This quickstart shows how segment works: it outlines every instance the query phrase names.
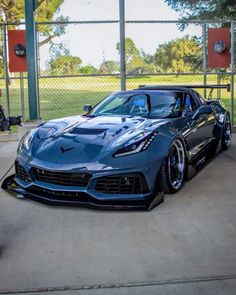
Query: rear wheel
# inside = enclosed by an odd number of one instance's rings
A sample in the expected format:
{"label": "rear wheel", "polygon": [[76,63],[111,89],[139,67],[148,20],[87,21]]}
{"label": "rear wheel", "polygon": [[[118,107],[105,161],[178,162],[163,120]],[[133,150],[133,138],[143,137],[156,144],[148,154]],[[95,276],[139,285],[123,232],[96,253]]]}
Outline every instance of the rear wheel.
{"label": "rear wheel", "polygon": [[226,150],[230,147],[231,143],[231,139],[232,133],[231,126],[230,117],[228,114],[225,119],[225,120],[222,132],[221,145],[222,150]]}
{"label": "rear wheel", "polygon": [[163,189],[165,193],[174,193],[176,192],[183,186],[185,173],[185,151],[184,146],[181,140],[177,139],[172,143],[170,151],[164,163],[160,172],[160,185],[162,189]]}

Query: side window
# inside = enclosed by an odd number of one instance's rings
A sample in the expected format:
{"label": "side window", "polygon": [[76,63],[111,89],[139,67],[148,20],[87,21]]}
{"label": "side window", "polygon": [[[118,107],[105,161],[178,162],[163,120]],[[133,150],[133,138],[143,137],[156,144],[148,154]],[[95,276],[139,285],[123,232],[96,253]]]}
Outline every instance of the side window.
{"label": "side window", "polygon": [[201,96],[198,92],[194,91],[196,98],[197,96],[198,101],[200,104],[201,105],[206,103],[206,102]]}
{"label": "side window", "polygon": [[192,112],[194,112],[197,108],[196,102],[195,101],[191,95],[190,94],[186,94],[185,100],[185,104],[184,109],[185,109],[187,113]]}
{"label": "side window", "polygon": [[206,102],[199,94],[199,100],[200,100],[202,104],[206,104]]}

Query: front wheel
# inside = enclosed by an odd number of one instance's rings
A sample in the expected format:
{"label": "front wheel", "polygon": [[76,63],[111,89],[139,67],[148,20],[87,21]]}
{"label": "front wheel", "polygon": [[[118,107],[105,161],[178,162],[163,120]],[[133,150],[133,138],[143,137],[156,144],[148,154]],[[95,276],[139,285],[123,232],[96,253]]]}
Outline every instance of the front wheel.
{"label": "front wheel", "polygon": [[160,177],[159,179],[161,188],[163,189],[165,193],[170,193],[172,194],[176,192],[183,186],[185,174],[185,169],[186,165],[185,160],[185,149],[183,144],[181,140],[180,139],[176,139],[172,144],[168,155],[161,169],[160,173]]}
{"label": "front wheel", "polygon": [[230,147],[231,143],[232,131],[231,126],[230,117],[228,114],[225,119],[225,121],[223,126],[221,142],[221,148],[222,150],[226,150]]}

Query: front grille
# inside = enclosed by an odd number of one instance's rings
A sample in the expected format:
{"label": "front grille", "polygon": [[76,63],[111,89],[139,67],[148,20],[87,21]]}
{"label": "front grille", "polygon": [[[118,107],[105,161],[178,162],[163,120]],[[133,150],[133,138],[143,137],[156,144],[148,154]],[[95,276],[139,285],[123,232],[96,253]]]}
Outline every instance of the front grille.
{"label": "front grille", "polygon": [[75,186],[86,187],[92,175],[91,175],[87,173],[73,173],[57,172],[45,170],[33,167],[32,170],[33,174],[34,174],[36,179],[40,181],[55,184],[67,186]]}
{"label": "front grille", "polygon": [[148,187],[145,179],[143,175],[139,173],[135,173],[133,174],[129,174],[117,175],[102,177],[97,180],[95,189],[100,192],[110,194],[137,194],[144,193],[148,192]]}
{"label": "front grille", "polygon": [[32,187],[26,189],[28,192],[36,195],[43,196],[49,199],[53,200],[72,201],[88,201],[88,197],[89,198],[91,197],[86,193],[82,192],[68,191],[60,191],[52,190],[36,186],[32,186]]}
{"label": "front grille", "polygon": [[16,161],[15,164],[16,177],[26,182],[31,182],[31,179],[29,175],[23,167]]}

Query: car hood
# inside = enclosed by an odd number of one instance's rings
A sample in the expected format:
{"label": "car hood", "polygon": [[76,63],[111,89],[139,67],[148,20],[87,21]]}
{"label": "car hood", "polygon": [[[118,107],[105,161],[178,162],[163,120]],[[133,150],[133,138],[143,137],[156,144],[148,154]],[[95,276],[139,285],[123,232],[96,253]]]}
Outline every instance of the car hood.
{"label": "car hood", "polygon": [[113,154],[117,150],[125,143],[139,134],[145,131],[151,131],[155,130],[161,125],[166,123],[166,120],[160,119],[153,120],[141,117],[113,117],[101,116],[97,117],[83,116],[74,117],[58,120],[49,121],[38,128],[34,135],[28,155],[33,159],[37,159],[42,161],[46,161],[57,164],[87,163],[101,160],[103,158]]}

